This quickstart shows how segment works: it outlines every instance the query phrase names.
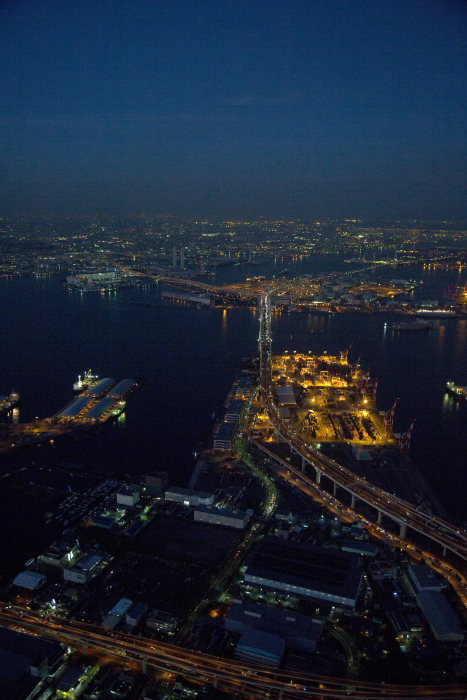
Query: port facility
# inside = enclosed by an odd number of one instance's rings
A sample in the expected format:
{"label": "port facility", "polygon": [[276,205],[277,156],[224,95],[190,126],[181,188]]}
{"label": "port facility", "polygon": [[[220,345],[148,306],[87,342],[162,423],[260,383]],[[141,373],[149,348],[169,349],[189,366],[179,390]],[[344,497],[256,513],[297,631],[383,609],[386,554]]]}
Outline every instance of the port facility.
{"label": "port facility", "polygon": [[114,378],[103,378],[93,386],[88,388],[55,415],[60,422],[81,424],[105,423],[108,419],[118,416],[124,410],[126,398],[140,387],[140,381],[132,379],[124,379],[116,383]]}

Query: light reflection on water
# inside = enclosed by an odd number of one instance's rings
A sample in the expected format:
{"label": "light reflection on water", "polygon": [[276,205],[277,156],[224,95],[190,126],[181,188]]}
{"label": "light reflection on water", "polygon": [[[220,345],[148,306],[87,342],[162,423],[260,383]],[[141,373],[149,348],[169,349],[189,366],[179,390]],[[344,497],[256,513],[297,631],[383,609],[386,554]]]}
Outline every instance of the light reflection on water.
{"label": "light reflection on water", "polygon": [[444,415],[448,417],[455,413],[459,412],[460,408],[460,403],[451,396],[446,392],[443,397],[442,404],[442,411]]}

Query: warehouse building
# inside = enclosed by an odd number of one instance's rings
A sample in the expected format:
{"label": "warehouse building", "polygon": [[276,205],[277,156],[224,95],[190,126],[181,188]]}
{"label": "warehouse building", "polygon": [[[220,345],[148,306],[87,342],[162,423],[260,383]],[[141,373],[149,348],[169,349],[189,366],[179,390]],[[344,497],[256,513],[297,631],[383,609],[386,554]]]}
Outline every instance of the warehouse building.
{"label": "warehouse building", "polygon": [[125,598],[121,598],[112,608],[108,614],[111,615],[116,615],[122,617],[132,608],[133,604],[132,600]]}
{"label": "warehouse building", "polygon": [[241,377],[235,386],[234,399],[246,399],[250,396],[252,392],[253,384],[251,377]]}
{"label": "warehouse building", "polygon": [[16,631],[0,628],[0,697],[4,700],[17,700],[21,698],[32,697],[38,682],[38,678],[44,678],[54,673],[63,661],[64,650],[59,642],[49,640]]}
{"label": "warehouse building", "polygon": [[234,400],[227,406],[224,418],[224,422],[230,422],[239,423],[240,416],[245,404],[243,400]]}
{"label": "warehouse building", "polygon": [[132,485],[130,486],[124,486],[119,489],[116,494],[116,500],[117,504],[131,507],[135,505],[140,499],[140,488],[136,485]]}
{"label": "warehouse building", "polygon": [[213,449],[230,450],[237,431],[237,425],[232,422],[223,422],[220,427],[216,434],[213,437]]}
{"label": "warehouse building", "polygon": [[174,634],[179,623],[179,618],[176,616],[164,610],[153,609],[148,616],[146,620],[146,627],[155,631],[170,635]]}
{"label": "warehouse building", "polygon": [[37,573],[32,571],[27,570],[18,574],[13,581],[13,585],[22,588],[29,590],[34,591],[40,588],[46,582],[47,578],[45,575]]}
{"label": "warehouse building", "polygon": [[238,659],[263,666],[274,668],[278,668],[281,664],[285,651],[285,641],[280,637],[270,633],[253,629],[249,629],[242,634],[236,648],[235,657]]}
{"label": "warehouse building", "polygon": [[165,495],[165,500],[177,502],[189,506],[212,505],[214,501],[214,495],[211,493],[199,491],[181,487],[171,487],[166,490]]}
{"label": "warehouse building", "polygon": [[83,556],[75,565],[68,569],[63,569],[63,574],[64,580],[82,584],[86,584],[94,578],[105,568],[107,561],[105,557],[101,554],[92,552]]}
{"label": "warehouse building", "polygon": [[454,610],[444,595],[445,594],[435,591],[428,590],[418,593],[416,598],[417,603],[425,618],[433,634],[438,641],[457,642],[464,640],[464,634],[460,626],[458,618]]}
{"label": "warehouse building", "polygon": [[82,396],[75,399],[57,414],[57,417],[64,420],[70,420],[78,416],[81,412],[85,410],[93,400],[91,397],[86,396]]}
{"label": "warehouse building", "polygon": [[357,541],[349,538],[343,540],[342,547],[342,551],[347,552],[354,553],[362,556],[366,556],[374,558],[378,552],[378,547],[374,544],[368,542],[362,541]]}
{"label": "warehouse building", "polygon": [[90,410],[86,412],[83,418],[87,421],[97,421],[101,420],[104,416],[110,412],[116,404],[116,401],[113,397],[106,396],[98,401]]}
{"label": "warehouse building", "polygon": [[287,610],[283,610],[252,602],[234,603],[225,619],[225,627],[227,631],[241,634],[252,629],[275,634],[283,639],[287,648],[303,652],[314,653],[323,631],[323,623],[305,615]]}
{"label": "warehouse building", "polygon": [[141,602],[136,602],[132,607],[125,615],[125,624],[126,628],[130,631],[134,630],[140,623],[146,615],[148,611],[148,604]]}
{"label": "warehouse building", "polygon": [[128,378],[120,381],[110,390],[108,395],[116,400],[120,400],[124,398],[132,390],[137,388],[138,384],[134,379],[128,379]]}
{"label": "warehouse building", "polygon": [[93,386],[88,388],[82,395],[84,397],[90,397],[97,398],[105,394],[112,388],[115,383],[115,379],[111,378],[102,378],[98,383]]}
{"label": "warehouse building", "polygon": [[308,598],[354,609],[363,577],[358,555],[311,545],[294,543],[275,537],[266,537],[257,546],[247,559],[244,574],[244,583],[255,588],[261,588],[302,598]]}
{"label": "warehouse building", "polygon": [[296,401],[293,389],[293,387],[289,385],[284,386],[278,386],[277,389],[278,401],[279,405],[296,405]]}
{"label": "warehouse building", "polygon": [[441,592],[443,585],[443,580],[429,567],[425,563],[408,567],[408,580],[415,594],[425,591],[430,591]]}
{"label": "warehouse building", "polygon": [[79,543],[75,540],[69,541],[62,540],[55,542],[49,546],[47,550],[41,554],[38,558],[39,563],[61,568],[67,567],[73,565],[80,553]]}
{"label": "warehouse building", "polygon": [[194,520],[196,521],[238,529],[244,529],[250,520],[250,516],[245,512],[234,510],[221,508],[217,508],[209,506],[200,506],[194,510]]}

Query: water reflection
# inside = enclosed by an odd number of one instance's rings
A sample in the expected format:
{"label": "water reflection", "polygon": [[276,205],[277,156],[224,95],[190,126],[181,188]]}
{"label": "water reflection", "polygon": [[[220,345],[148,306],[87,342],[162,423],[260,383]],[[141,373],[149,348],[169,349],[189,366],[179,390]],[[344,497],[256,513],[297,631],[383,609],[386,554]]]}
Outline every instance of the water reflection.
{"label": "water reflection", "polygon": [[446,392],[443,397],[442,408],[443,415],[450,415],[459,411],[460,405],[458,401],[457,401],[451,396]]}
{"label": "water reflection", "polygon": [[311,333],[325,333],[328,327],[328,319],[326,316],[322,316],[310,314],[308,314],[306,321],[307,330]]}
{"label": "water reflection", "polygon": [[467,335],[467,320],[463,319],[457,320],[456,329],[456,335],[454,344],[456,357],[458,357],[464,353],[466,337]]}
{"label": "water reflection", "polygon": [[437,336],[437,349],[438,357],[441,357],[443,355],[446,336],[446,326],[440,324],[433,326],[433,331],[438,331]]}

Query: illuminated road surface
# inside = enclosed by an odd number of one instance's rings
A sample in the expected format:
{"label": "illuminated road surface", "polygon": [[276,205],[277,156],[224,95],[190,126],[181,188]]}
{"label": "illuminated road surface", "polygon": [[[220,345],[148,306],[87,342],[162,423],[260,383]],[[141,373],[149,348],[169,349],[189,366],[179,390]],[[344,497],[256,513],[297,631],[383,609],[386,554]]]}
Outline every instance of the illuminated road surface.
{"label": "illuminated road surface", "polygon": [[213,683],[220,689],[247,697],[297,698],[325,699],[352,698],[356,700],[369,700],[385,698],[396,698],[410,700],[433,698],[437,700],[465,700],[467,693],[467,685],[421,686],[401,686],[390,684],[367,683],[353,680],[272,670],[263,667],[222,658],[145,638],[107,631],[97,626],[60,619],[44,619],[39,614],[26,609],[0,603],[0,624],[9,628],[57,640],[86,653],[103,656],[133,667],[137,664],[144,669],[156,669],[184,675],[200,682]]}

